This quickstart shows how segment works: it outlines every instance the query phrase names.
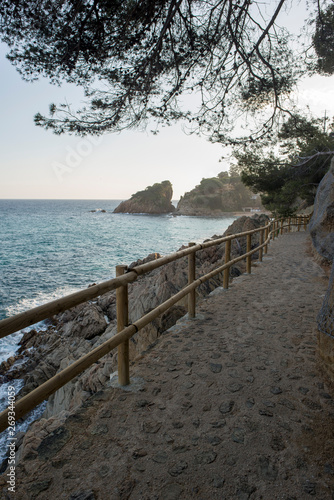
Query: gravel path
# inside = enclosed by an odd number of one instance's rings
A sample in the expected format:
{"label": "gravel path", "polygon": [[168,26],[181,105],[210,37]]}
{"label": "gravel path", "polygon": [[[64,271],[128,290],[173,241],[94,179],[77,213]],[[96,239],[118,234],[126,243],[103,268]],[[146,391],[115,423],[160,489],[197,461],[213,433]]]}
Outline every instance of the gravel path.
{"label": "gravel path", "polygon": [[31,450],[16,470],[17,483],[15,495],[7,495],[3,489],[4,498],[85,500],[102,499],[160,500],[187,499],[288,500],[314,498],[321,500],[334,499],[333,429],[334,425],[334,402],[317,368],[316,347],[316,315],[321,305],[327,281],[322,270],[307,253],[307,234],[295,231],[272,242],[263,263],[252,266],[252,275],[244,275],[235,280],[228,291],[219,288],[198,306],[198,317],[193,320],[182,320],[162,336],[157,343],[142,356],[131,369],[133,381],[129,391],[111,387],[89,399],[87,404],[44,440],[35,451]]}

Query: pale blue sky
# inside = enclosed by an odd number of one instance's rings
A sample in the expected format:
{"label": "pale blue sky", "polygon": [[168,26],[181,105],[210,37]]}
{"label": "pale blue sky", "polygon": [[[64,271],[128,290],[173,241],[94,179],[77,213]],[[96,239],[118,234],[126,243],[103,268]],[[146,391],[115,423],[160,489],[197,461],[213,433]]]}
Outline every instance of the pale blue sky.
{"label": "pale blue sky", "polygon": [[215,175],[224,168],[219,160],[222,154],[221,145],[213,145],[195,136],[188,136],[183,133],[180,125],[164,128],[156,136],[146,132],[125,131],[120,134],[109,134],[99,138],[82,138],[71,136],[57,136],[34,125],[33,116],[38,111],[47,113],[50,102],[76,101],[81,97],[80,89],[65,84],[62,88],[49,85],[46,81],[31,83],[24,82],[14,68],[5,58],[5,45],[0,50],[0,68],[1,72],[0,91],[1,182],[0,187],[0,198],[60,198],[123,199],[152,183],[168,179],[172,182],[176,199],[200,181],[202,177]]}
{"label": "pale blue sky", "polygon": [[[124,199],[148,185],[168,179],[173,183],[175,200],[199,183],[202,178],[216,175],[222,170],[228,170],[228,163],[218,163],[224,152],[220,144],[211,144],[204,138],[186,135],[181,129],[181,125],[163,128],[157,136],[145,132],[126,131],[119,134],[109,134],[99,138],[80,138],[72,136],[57,136],[34,125],[33,117],[36,112],[47,113],[50,102],[78,102],[81,98],[81,91],[77,87],[66,85],[60,87],[52,86],[45,80],[33,83],[24,82],[13,66],[5,59],[6,45],[0,45],[0,152],[0,198],[111,199]],[[308,104],[313,112],[321,116],[326,110],[328,115],[334,115],[334,78],[315,77],[299,85],[300,105]],[[289,22],[293,24],[293,17],[290,12]]]}

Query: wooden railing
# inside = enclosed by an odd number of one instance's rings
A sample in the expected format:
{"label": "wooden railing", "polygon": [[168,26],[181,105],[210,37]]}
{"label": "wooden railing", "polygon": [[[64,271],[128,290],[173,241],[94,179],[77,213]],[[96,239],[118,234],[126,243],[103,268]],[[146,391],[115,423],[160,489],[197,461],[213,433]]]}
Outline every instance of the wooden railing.
{"label": "wooden railing", "polygon": [[[120,386],[130,384],[129,365],[129,340],[132,336],[183,298],[188,295],[188,316],[194,318],[196,314],[196,299],[195,290],[200,285],[223,271],[223,286],[226,290],[229,285],[229,268],[241,260],[246,259],[246,272],[251,274],[251,257],[255,252],[259,252],[259,261],[262,261],[263,253],[267,254],[269,241],[276,238],[284,229],[291,230],[291,226],[296,225],[298,232],[303,225],[305,230],[310,216],[299,216],[289,220],[279,219],[273,220],[264,226],[260,228],[208,241],[201,244],[190,243],[187,248],[144,264],[129,269],[125,266],[116,266],[116,278],[104,282],[89,288],[0,321],[0,339],[15,332],[101,295],[112,290],[116,290],[117,324],[117,334],[82,357],[19,400],[15,404],[15,419],[18,420],[45,400],[52,394],[118,346],[118,378]],[[180,291],[132,324],[128,325],[128,284],[135,281],[138,277],[188,255],[188,284]],[[197,251],[225,243],[225,263],[203,276],[196,278],[195,261]],[[246,237],[246,253],[231,260],[231,242],[236,238]],[[8,409],[0,413],[0,433],[8,427]],[[259,244],[252,250],[252,235],[259,233]]]}

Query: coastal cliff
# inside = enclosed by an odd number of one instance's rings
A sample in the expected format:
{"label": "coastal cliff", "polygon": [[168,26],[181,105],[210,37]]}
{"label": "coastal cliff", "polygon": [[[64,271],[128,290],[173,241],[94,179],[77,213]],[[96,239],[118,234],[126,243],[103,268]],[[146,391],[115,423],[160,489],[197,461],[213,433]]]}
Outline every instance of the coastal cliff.
{"label": "coastal cliff", "polygon": [[219,173],[217,177],[209,178],[203,178],[200,184],[180,198],[175,214],[180,215],[198,215],[203,216],[218,215],[222,213],[242,211],[246,208],[249,210],[253,208],[259,208],[260,204],[259,197],[253,193],[246,187],[243,184],[239,175],[234,173],[232,168],[231,173],[224,172]]}
{"label": "coastal cliff", "polygon": [[175,209],[171,202],[173,193],[172,184],[167,179],[165,181],[148,186],[145,190],[140,191],[132,195],[130,199],[122,202],[118,205],[114,211],[114,213],[136,213],[159,214],[163,214],[173,212]]}
{"label": "coastal cliff", "polygon": [[321,369],[334,388],[334,342],[333,338],[334,332],[334,268],[333,264],[334,258],[334,157],[331,162],[331,167],[320,183],[318,187],[314,205],[314,212],[309,225],[310,233],[313,245],[316,251],[321,257],[324,264],[331,265],[331,272],[328,289],[320,312],[318,316],[318,353],[321,360]]}

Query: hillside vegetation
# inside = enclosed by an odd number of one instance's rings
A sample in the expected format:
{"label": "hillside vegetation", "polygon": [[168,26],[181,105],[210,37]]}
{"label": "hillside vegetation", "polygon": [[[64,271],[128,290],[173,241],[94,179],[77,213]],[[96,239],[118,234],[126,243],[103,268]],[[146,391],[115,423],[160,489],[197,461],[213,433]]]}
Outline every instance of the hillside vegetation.
{"label": "hillside vegetation", "polygon": [[231,168],[230,172],[220,172],[217,177],[207,178],[203,178],[200,184],[180,198],[177,208],[177,213],[184,215],[207,215],[213,213],[241,211],[246,208],[260,208],[260,202],[259,197],[255,195],[241,181],[240,175]]}
{"label": "hillside vegetation", "polygon": [[173,193],[172,184],[167,180],[160,183],[156,183],[151,186],[146,187],[146,189],[133,194],[130,199],[121,203],[114,211],[114,213],[149,213],[153,214],[168,213],[174,211],[175,209],[171,202]]}

